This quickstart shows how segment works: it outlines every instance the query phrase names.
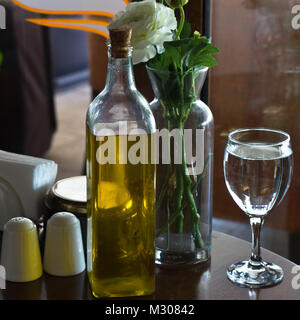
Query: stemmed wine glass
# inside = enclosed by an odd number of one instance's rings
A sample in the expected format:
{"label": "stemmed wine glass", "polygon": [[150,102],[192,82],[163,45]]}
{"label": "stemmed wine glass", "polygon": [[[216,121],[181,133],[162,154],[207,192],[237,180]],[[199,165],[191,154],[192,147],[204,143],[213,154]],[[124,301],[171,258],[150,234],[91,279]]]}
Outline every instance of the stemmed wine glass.
{"label": "stemmed wine glass", "polygon": [[245,287],[255,288],[272,285],[281,281],[283,277],[283,272],[282,268],[274,264],[262,260],[260,253],[260,233],[265,218],[270,211],[275,205],[277,206],[284,197],[290,184],[293,168],[293,154],[290,142],[290,136],[286,133],[282,131],[262,128],[255,128],[251,129],[239,129],[234,131],[229,134],[224,156],[224,173],[226,185],[232,197],[238,206],[249,216],[252,234],[252,251],[249,260],[239,262],[230,266],[227,270],[227,276],[233,282]]}

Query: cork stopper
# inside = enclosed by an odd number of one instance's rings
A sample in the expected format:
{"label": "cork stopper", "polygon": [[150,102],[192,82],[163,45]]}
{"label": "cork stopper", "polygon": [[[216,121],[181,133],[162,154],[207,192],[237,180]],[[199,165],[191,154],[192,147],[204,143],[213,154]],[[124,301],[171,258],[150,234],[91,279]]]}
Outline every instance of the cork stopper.
{"label": "cork stopper", "polygon": [[111,49],[111,55],[115,58],[126,58],[129,56],[129,52],[131,48],[130,42],[132,33],[132,29],[128,26],[122,26],[118,27],[110,27],[109,30]]}

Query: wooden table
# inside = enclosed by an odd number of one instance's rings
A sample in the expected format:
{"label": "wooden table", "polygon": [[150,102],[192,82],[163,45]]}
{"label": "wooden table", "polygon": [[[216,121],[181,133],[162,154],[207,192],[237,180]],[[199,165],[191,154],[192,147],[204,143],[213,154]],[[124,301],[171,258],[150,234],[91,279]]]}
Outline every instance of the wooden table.
{"label": "wooden table", "polygon": [[[280,284],[268,288],[251,290],[247,288],[242,288],[231,283],[226,277],[225,271],[227,266],[233,263],[241,260],[247,258],[250,252],[250,243],[240,239],[218,232],[213,232],[212,256],[210,261],[204,264],[181,269],[168,270],[159,268],[156,269],[156,292],[153,296],[140,298],[138,299],[171,300],[212,300],[231,299],[235,300],[242,299],[257,299],[261,300],[268,299],[300,299],[300,290],[293,289],[292,284],[292,280],[297,274],[292,274],[292,270],[295,264],[290,261],[267,250],[262,249],[262,255],[265,260],[278,264],[284,269],[284,279]],[[86,273],[83,273],[79,275],[71,277],[56,277],[45,274],[38,280],[27,283],[20,283],[6,282],[6,290],[0,290],[0,299],[40,299],[44,300],[51,299],[79,299],[88,300],[93,299],[90,291]]]}

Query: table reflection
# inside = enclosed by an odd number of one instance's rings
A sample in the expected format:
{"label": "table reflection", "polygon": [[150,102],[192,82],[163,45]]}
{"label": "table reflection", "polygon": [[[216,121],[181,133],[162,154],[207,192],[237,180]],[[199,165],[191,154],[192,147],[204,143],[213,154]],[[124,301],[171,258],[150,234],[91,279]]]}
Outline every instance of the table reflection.
{"label": "table reflection", "polygon": [[42,299],[43,283],[43,278],[39,278],[39,279],[29,282],[20,283],[14,282],[6,281],[6,289],[0,290],[0,295],[2,295],[1,299],[10,300],[10,299],[15,300],[38,300]]}
{"label": "table reflection", "polygon": [[259,300],[260,289],[249,289],[248,291],[249,299],[252,300]]}
{"label": "table reflection", "polygon": [[88,286],[88,282],[86,278],[86,271],[78,275],[68,277],[64,277],[52,276],[44,273],[44,279],[46,295],[46,299],[53,300],[51,299],[59,300],[63,299],[64,300],[80,300],[86,298],[89,290]]}

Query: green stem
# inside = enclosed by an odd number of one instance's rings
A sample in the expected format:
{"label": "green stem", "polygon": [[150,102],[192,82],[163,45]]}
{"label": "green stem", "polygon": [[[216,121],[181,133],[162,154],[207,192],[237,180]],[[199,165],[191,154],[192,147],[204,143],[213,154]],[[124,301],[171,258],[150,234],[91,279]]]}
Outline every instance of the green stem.
{"label": "green stem", "polygon": [[179,233],[183,233],[183,223],[184,217],[182,203],[183,198],[184,194],[189,208],[192,214],[193,224],[193,233],[195,241],[196,247],[200,248],[203,247],[203,241],[200,233],[199,226],[200,216],[197,208],[192,190],[192,182],[190,177],[187,173],[187,167],[185,150],[184,135],[184,123],[181,121],[178,126],[180,130],[182,142],[182,165],[176,165],[176,190],[174,199],[175,203],[174,210],[175,214],[177,217],[177,230]]}
{"label": "green stem", "polygon": [[184,182],[181,170],[181,165],[176,165],[176,186],[174,200],[174,212],[177,216],[177,228],[176,228],[178,233],[182,233],[183,231],[183,223],[184,217],[182,207],[182,203],[184,192]]}
{"label": "green stem", "polygon": [[206,159],[204,165],[203,170],[199,176],[198,177],[196,182],[192,188],[192,193],[196,192],[198,186],[203,177],[204,174],[207,166],[209,162],[210,154],[209,154]]}
{"label": "green stem", "polygon": [[159,195],[158,199],[156,203],[156,209],[160,208],[161,205],[163,200],[165,197],[167,190],[168,186],[168,182],[170,178],[171,174],[169,171],[168,174],[165,180]]}
{"label": "green stem", "polygon": [[[171,159],[170,145],[168,149],[169,159],[170,159],[168,169],[168,173],[161,190],[157,201],[156,204],[156,209],[158,209],[161,205],[165,197],[168,187],[169,180],[171,176],[172,172],[172,168]],[[165,105],[161,99],[160,102],[163,108],[164,112],[165,126],[167,127],[168,133],[169,135],[170,131],[170,120],[166,115],[168,114],[167,109]]]}
{"label": "green stem", "polygon": [[197,206],[195,202],[194,196],[192,190],[192,181],[190,177],[187,173],[186,155],[185,152],[184,145],[185,147],[184,140],[184,136],[182,133],[182,153],[183,151],[182,158],[182,174],[184,178],[184,191],[187,203],[188,206],[191,212],[193,221],[193,233],[196,247],[199,248],[203,247],[203,242],[199,228],[200,216],[198,212]]}
{"label": "green stem", "polygon": [[169,201],[169,197],[167,200],[167,216],[168,220],[167,227],[168,225],[167,234],[167,247],[169,251],[170,243],[170,223],[169,225],[170,215]]}
{"label": "green stem", "polygon": [[200,217],[195,201],[193,194],[191,190],[191,185],[190,178],[186,175],[189,179],[185,179],[185,192],[187,203],[190,209],[192,214],[193,224],[193,234],[195,241],[196,247],[199,248],[203,247],[203,242],[199,228]]}
{"label": "green stem", "polygon": [[179,216],[179,212],[178,214],[175,214],[169,217],[171,218],[169,219],[167,224],[156,234],[156,237],[158,237],[165,232],[170,229],[170,227],[176,220]]}
{"label": "green stem", "polygon": [[[196,98],[195,86],[192,78],[190,83],[185,89],[185,78],[188,74],[184,73],[182,69],[179,75],[177,74],[178,87],[180,91],[179,94],[179,100],[176,104],[171,100],[169,101],[165,99],[161,102],[167,127],[170,132],[170,124],[172,124],[172,128],[178,128],[180,131],[182,151],[182,164],[169,164],[168,168],[168,172],[158,199],[157,207],[161,207],[160,206],[166,197],[167,224],[161,229],[157,235],[158,236],[167,231],[168,243],[172,225],[174,224],[174,232],[183,233],[184,229],[184,209],[186,209],[190,212],[192,219],[192,231],[196,247],[199,248],[205,246],[199,228],[200,216],[194,195],[202,178],[208,162],[208,158],[206,159],[203,171],[198,178],[196,182],[193,182],[187,171],[184,135],[184,129],[185,123],[189,115],[193,103]],[[176,185],[175,189],[171,195],[168,191],[168,187],[173,187],[170,184],[170,180],[175,173]],[[184,12],[176,35],[180,34],[184,21]],[[185,96],[189,97],[191,96],[195,98],[185,101]],[[170,157],[171,161],[175,160]],[[185,92],[185,90],[189,90],[189,92]],[[170,212],[170,207],[173,210]],[[169,154],[170,156],[170,150],[168,150]]]}
{"label": "green stem", "polygon": [[[210,155],[208,155],[206,159],[202,173],[198,176],[197,180],[191,189],[192,194],[194,194],[197,190],[197,186],[198,188],[199,184],[201,181],[205,172],[206,168],[207,167]],[[187,206],[187,205],[186,201],[184,201],[182,209],[183,211]]]}
{"label": "green stem", "polygon": [[184,25],[185,19],[185,13],[183,8],[182,6],[179,8],[181,17],[180,18],[180,23],[178,29],[176,33],[174,41],[175,40],[179,40],[180,38],[181,33]]}

